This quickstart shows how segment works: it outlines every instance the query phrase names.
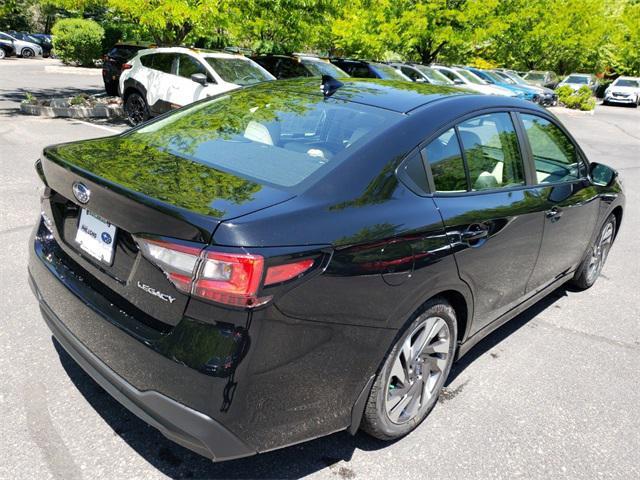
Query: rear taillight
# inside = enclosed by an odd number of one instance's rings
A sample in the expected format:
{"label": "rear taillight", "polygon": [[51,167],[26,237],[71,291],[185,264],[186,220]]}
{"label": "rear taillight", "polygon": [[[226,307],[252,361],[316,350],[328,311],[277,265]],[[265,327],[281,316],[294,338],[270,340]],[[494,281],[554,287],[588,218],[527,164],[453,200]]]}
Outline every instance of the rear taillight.
{"label": "rear taillight", "polygon": [[232,306],[253,308],[267,303],[272,296],[257,297],[261,285],[267,286],[288,281],[298,277],[311,268],[314,263],[314,259],[306,259],[290,263],[268,267],[265,274],[265,259],[260,255],[244,253],[229,253],[215,252],[208,249],[165,241],[138,238],[136,240],[144,256],[161,268],[167,277],[179,290],[197,297]]}
{"label": "rear taillight", "polygon": [[133,65],[128,63],[124,63],[121,67],[122,72],[123,71],[129,69],[131,69]]}

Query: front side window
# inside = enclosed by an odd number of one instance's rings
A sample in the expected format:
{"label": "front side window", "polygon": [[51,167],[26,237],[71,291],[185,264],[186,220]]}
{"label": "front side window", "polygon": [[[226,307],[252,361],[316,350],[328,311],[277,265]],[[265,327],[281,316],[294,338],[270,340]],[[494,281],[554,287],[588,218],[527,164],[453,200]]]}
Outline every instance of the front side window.
{"label": "front side window", "polygon": [[220,77],[226,82],[233,83],[237,85],[245,86],[272,79],[261,69],[255,64],[243,58],[234,58],[206,57],[206,60]]}
{"label": "front side window", "polygon": [[460,137],[468,170],[472,190],[483,190],[524,185],[525,181],[523,161],[520,152],[515,128],[508,113],[492,113],[473,118],[462,123],[458,127]]}
{"label": "front side window", "polygon": [[182,77],[190,79],[191,75],[198,73],[207,74],[205,68],[199,61],[189,55],[183,54],[178,55],[178,65],[177,74]]}
{"label": "front side window", "polygon": [[570,139],[560,129],[550,121],[534,115],[522,114],[521,116],[534,159],[537,181],[542,184],[576,180],[581,176],[581,162],[575,147]]}
{"label": "front side window", "polygon": [[427,145],[422,151],[423,156],[429,164],[431,171],[436,191],[441,192],[463,192],[467,191],[467,182],[463,159],[456,134],[455,129],[451,128]]}
{"label": "front side window", "polygon": [[422,75],[420,75],[417,71],[412,68],[403,66],[401,69],[402,73],[403,73],[413,81],[423,80]]}
{"label": "front side window", "polygon": [[453,84],[451,80],[440,72],[432,68],[428,67],[420,66],[415,67],[422,72],[431,82],[438,84],[444,84],[448,85]]}

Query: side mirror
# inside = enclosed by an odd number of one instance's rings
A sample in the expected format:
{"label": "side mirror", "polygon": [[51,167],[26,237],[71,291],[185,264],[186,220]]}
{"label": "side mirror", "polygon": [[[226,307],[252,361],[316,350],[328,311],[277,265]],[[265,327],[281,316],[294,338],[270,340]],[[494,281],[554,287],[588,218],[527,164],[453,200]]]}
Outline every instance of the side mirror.
{"label": "side mirror", "polygon": [[619,172],[605,165],[593,162],[589,165],[590,170],[589,173],[593,184],[599,186],[610,186],[617,177]]}
{"label": "side mirror", "polygon": [[418,78],[414,81],[417,83],[427,83],[427,80],[423,78]]}
{"label": "side mirror", "polygon": [[456,78],[453,81],[453,83],[457,85],[461,85],[465,83],[460,79]]}
{"label": "side mirror", "polygon": [[201,73],[196,73],[191,75],[191,80],[203,86],[207,86],[207,78],[205,74]]}

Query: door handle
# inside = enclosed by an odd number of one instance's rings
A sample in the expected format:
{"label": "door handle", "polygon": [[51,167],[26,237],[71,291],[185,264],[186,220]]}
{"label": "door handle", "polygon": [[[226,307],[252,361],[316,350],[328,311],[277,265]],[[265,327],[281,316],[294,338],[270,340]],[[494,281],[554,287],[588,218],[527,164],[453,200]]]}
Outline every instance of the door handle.
{"label": "door handle", "polygon": [[562,215],[562,210],[556,207],[552,207],[551,209],[545,212],[546,217],[553,220],[558,220]]}
{"label": "door handle", "polygon": [[468,243],[484,239],[488,237],[489,233],[489,229],[482,226],[476,225],[468,228],[468,229],[461,233],[461,240],[466,243]]}

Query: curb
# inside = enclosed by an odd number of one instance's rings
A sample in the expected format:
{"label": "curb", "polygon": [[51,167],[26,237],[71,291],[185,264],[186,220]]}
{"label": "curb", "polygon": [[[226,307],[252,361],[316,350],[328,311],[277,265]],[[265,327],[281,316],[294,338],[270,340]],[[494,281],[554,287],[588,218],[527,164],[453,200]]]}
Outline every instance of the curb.
{"label": "curb", "polygon": [[48,65],[44,67],[45,72],[54,73],[68,74],[81,75],[101,75],[103,71],[99,68],[92,68],[80,67],[66,66],[52,65]]}
{"label": "curb", "polygon": [[56,107],[32,105],[21,103],[20,110],[23,114],[47,117],[53,118],[57,117],[76,118],[119,118],[123,116],[123,110],[121,105],[99,105],[92,107]]}
{"label": "curb", "polygon": [[559,106],[554,107],[547,107],[547,111],[548,110],[555,114],[578,115],[589,115],[593,116],[597,107],[592,110],[588,111],[584,111],[576,109],[570,109],[565,107]]}

